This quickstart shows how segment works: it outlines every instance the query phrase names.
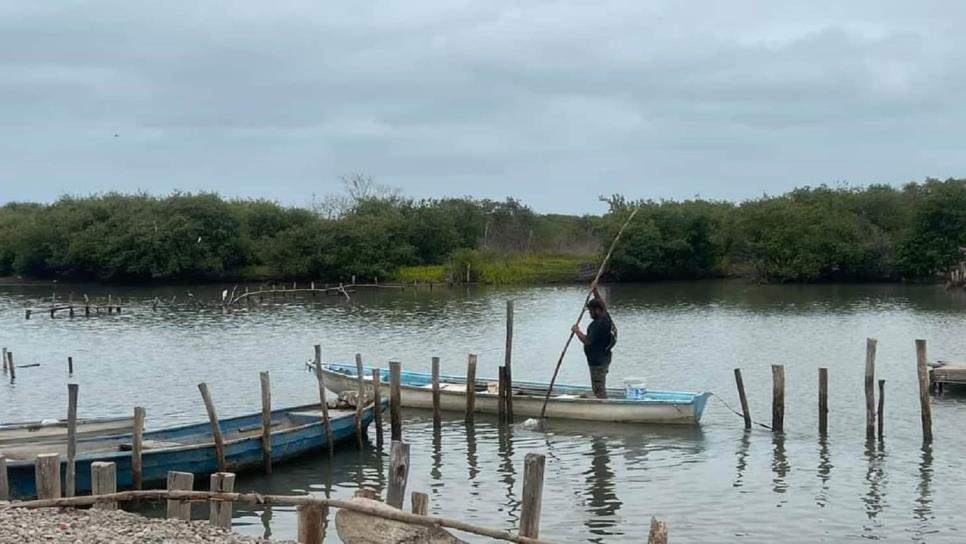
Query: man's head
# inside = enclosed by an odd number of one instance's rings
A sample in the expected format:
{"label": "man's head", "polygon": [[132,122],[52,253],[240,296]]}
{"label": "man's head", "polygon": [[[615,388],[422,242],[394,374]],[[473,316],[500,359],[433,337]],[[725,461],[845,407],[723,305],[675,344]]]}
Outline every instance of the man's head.
{"label": "man's head", "polygon": [[596,319],[606,314],[606,307],[603,301],[597,298],[593,298],[587,303],[587,307],[589,312],[592,319]]}

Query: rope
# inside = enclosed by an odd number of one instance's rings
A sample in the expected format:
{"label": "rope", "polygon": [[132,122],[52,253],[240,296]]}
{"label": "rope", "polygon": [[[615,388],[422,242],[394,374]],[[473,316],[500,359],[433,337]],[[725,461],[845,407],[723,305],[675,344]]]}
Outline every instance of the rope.
{"label": "rope", "polygon": [[[740,412],[731,407],[726,401],[715,393],[711,392],[710,395],[720,401],[728,410],[732,412],[744,421],[744,415]],[[768,430],[772,430],[772,427],[768,425],[752,420],[752,423],[761,427]]]}

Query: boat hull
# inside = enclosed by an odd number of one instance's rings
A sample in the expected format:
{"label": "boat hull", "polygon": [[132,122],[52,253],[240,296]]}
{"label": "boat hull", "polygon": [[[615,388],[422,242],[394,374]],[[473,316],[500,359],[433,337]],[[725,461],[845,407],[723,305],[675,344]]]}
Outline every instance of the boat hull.
{"label": "boat hull", "polygon": [[[42,443],[60,441],[66,441],[67,435],[67,420],[59,420],[49,424],[38,422],[11,424],[0,426],[0,449],[5,444]],[[89,419],[81,419],[76,422],[76,434],[79,439],[90,437],[110,435],[131,434],[133,427],[133,417],[123,417],[121,418]]]}

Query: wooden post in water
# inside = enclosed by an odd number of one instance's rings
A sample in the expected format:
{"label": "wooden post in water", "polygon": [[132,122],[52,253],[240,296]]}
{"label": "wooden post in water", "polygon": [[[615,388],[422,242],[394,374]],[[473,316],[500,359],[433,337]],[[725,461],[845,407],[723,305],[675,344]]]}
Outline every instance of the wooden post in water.
{"label": "wooden post in water", "polygon": [[65,484],[65,497],[73,497],[75,493],[76,426],[77,418],[78,384],[72,383],[68,385],[68,405],[67,428],[67,460]]}
{"label": "wooden post in water", "polygon": [[143,432],[145,416],[145,409],[142,407],[134,407],[134,419],[132,433],[132,456],[131,460],[132,478],[132,488],[135,490],[140,490],[142,486],[142,462],[143,440]]}
{"label": "wooden post in water", "polygon": [[0,452],[0,501],[4,501],[9,499],[9,485],[7,468],[6,459],[4,455]]}
{"label": "wooden post in water", "polygon": [[198,388],[201,393],[209,419],[216,452],[217,466],[219,472],[227,472],[227,467],[225,457],[223,437],[220,428],[218,417],[206,383],[203,382],[198,384]]}
{"label": "wooden post in water", "polygon": [[325,518],[325,506],[313,504],[297,505],[298,523],[297,531],[298,535],[298,542],[301,544],[322,544],[323,538],[323,533],[322,529]]}
{"label": "wooden post in water", "polygon": [[[116,465],[112,462],[93,462],[91,465],[91,491],[92,495],[100,495],[116,493]],[[93,509],[113,510],[117,508],[117,503],[114,501],[99,501],[94,504]]]}
{"label": "wooden post in water", "polygon": [[507,419],[506,414],[506,401],[505,397],[506,393],[506,366],[498,366],[498,397],[497,402],[498,406],[498,421],[500,424],[505,423]]}
{"label": "wooden post in water", "polygon": [[[232,518],[232,501],[213,500],[210,501],[209,514],[209,523],[213,526],[227,530],[231,530]],[[221,472],[210,475],[210,492],[214,492],[233,493],[235,478],[235,473],[228,473]]]}
{"label": "wooden post in water", "polygon": [[776,433],[783,433],[784,404],[784,391],[785,385],[783,365],[772,365],[773,389],[772,431]]}
{"label": "wooden post in water", "polygon": [[[394,442],[402,440],[401,421],[401,363],[396,361],[390,361],[389,365],[390,375],[390,406],[391,440]],[[401,508],[401,505],[396,508]]]}
{"label": "wooden post in water", "polygon": [[819,426],[819,434],[826,437],[828,430],[828,373],[827,368],[819,368],[818,404]]}
{"label": "wooden post in water", "polygon": [[7,353],[8,367],[10,374],[10,380],[12,384],[16,378],[16,373],[14,361],[13,352],[9,350]]}
{"label": "wooden post in water", "polygon": [[69,375],[73,375],[73,363],[72,356],[68,356],[67,360],[68,364],[68,369]]}
{"label": "wooden post in water", "polygon": [[2,356],[0,356],[0,362],[2,362],[3,375],[8,375],[7,360],[7,348],[2,346]]}
{"label": "wooden post in water", "polygon": [[[167,476],[167,490],[192,490],[194,474],[185,472],[168,471]],[[188,500],[169,500],[167,502],[167,518],[172,519],[180,519],[186,521],[191,521],[191,502]]]}
{"label": "wooden post in water", "polygon": [[922,339],[915,340],[917,356],[917,364],[920,400],[922,430],[924,443],[930,443],[933,441],[931,410],[929,394],[929,379],[927,367],[927,361],[926,340]]}
{"label": "wooden post in water", "polygon": [[667,526],[665,522],[652,517],[648,539],[648,544],[668,544],[668,535]]}
{"label": "wooden post in water", "polygon": [[884,433],[884,392],[885,380],[881,378],[878,382],[879,396],[878,401],[877,424],[877,436],[880,441],[883,439]]}
{"label": "wooden post in water", "polygon": [[264,469],[267,474],[272,474],[272,456],[271,433],[272,422],[271,417],[271,393],[270,376],[268,371],[262,371],[260,375],[261,407],[261,424],[262,430],[261,441],[261,445]]}
{"label": "wooden post in water", "polygon": [[432,403],[434,431],[439,431],[441,427],[440,398],[440,381],[439,376],[440,368],[440,361],[439,357],[432,357]]}
{"label": "wooden post in water", "polygon": [[465,420],[467,424],[472,424],[474,420],[475,408],[475,391],[476,377],[477,355],[471,353],[468,357],[468,362],[466,380],[466,407]]}
{"label": "wooden post in water", "polygon": [[326,393],[321,365],[322,365],[321,345],[317,344],[314,346],[315,358],[315,372],[318,384],[320,403],[324,425],[329,456],[332,457],[334,450],[334,444],[326,397]]}
{"label": "wooden post in water", "polygon": [[39,454],[35,459],[35,482],[37,497],[39,499],[53,499],[61,497],[60,459],[59,454],[55,453]]}
{"label": "wooden post in water", "polygon": [[410,454],[410,448],[409,444],[394,440],[391,444],[390,458],[389,463],[389,479],[386,500],[386,504],[398,509],[402,509],[408,477]]}
{"label": "wooden post in water", "polygon": [[745,429],[750,430],[752,426],[752,421],[749,409],[740,369],[736,368],[734,370],[735,379],[744,421]]}
{"label": "wooden post in water", "polygon": [[539,535],[543,484],[544,478],[545,456],[541,454],[530,453],[525,456],[524,465],[524,479],[521,506],[520,528],[519,532],[520,536],[538,539]]}
{"label": "wooden post in water", "polygon": [[419,492],[412,492],[411,497],[412,513],[420,515],[428,515],[428,504],[429,498],[427,494]]}
{"label": "wooden post in water", "polygon": [[374,415],[376,434],[377,447],[381,448],[384,442],[383,433],[381,390],[380,370],[377,368],[372,368],[372,374],[374,409]]}
{"label": "wooden post in water", "polygon": [[365,393],[364,374],[364,368],[361,353],[355,355],[358,390],[356,404],[355,423],[358,449],[363,449],[364,445],[364,435],[362,423],[363,417],[363,411],[366,397]]}
{"label": "wooden post in water", "polygon": [[505,417],[507,421],[513,422],[512,364],[513,324],[514,318],[514,301],[508,300],[506,306],[506,336],[505,359],[505,371],[506,379],[504,395],[502,401],[506,405]]}
{"label": "wooden post in water", "polygon": [[877,340],[872,338],[867,338],[864,387],[865,391],[866,425],[866,440],[875,439],[875,360]]}

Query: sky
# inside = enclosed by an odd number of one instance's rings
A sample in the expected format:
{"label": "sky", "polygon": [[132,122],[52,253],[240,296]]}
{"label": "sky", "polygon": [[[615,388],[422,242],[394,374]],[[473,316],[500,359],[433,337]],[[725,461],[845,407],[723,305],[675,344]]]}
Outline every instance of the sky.
{"label": "sky", "polygon": [[966,1],[867,0],[794,2],[729,0],[651,1],[448,0],[325,2],[270,1],[110,2],[7,0],[0,2],[0,201],[53,201],[62,195],[114,191],[130,192],[215,191],[227,197],[264,198],[299,206],[341,190],[340,177],[360,172],[415,198],[467,195],[495,199],[514,197],[542,212],[595,213],[604,210],[598,196],[620,193],[632,198],[744,200],[808,185],[900,183],[932,177],[966,177],[966,32]]}

